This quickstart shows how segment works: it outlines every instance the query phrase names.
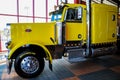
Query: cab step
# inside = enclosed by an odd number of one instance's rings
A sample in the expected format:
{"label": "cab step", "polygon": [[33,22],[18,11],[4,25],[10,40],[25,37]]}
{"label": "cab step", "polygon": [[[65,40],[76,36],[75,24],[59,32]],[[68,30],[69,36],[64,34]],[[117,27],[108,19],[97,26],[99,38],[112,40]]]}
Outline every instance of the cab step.
{"label": "cab step", "polygon": [[68,55],[68,61],[71,62],[76,62],[85,61],[87,59],[83,57],[85,57],[85,54],[84,49],[71,49],[67,51]]}

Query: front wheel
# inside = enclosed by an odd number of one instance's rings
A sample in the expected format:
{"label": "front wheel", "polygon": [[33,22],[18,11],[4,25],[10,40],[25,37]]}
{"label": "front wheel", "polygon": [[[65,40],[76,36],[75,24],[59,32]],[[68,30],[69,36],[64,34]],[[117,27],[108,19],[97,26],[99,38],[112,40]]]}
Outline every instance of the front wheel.
{"label": "front wheel", "polygon": [[32,52],[25,52],[21,54],[16,58],[14,65],[16,73],[20,76],[24,78],[32,78],[38,76],[41,72],[42,74],[42,72],[44,68],[44,59],[39,57],[40,56],[38,56],[34,54],[26,54],[29,53],[34,53]]}

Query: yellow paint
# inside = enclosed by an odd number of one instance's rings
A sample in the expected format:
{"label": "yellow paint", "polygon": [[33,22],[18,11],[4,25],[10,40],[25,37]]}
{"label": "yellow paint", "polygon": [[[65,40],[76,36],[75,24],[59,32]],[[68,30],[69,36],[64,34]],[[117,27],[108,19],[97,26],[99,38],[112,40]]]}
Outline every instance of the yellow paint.
{"label": "yellow paint", "polygon": [[21,55],[20,58],[22,58],[24,56],[30,54],[35,55],[37,54],[32,52],[28,52],[26,53]]}
{"label": "yellow paint", "polygon": [[64,5],[69,6],[69,8],[79,7],[80,6],[84,8],[86,8],[86,5],[80,4],[66,4]]}
{"label": "yellow paint", "polygon": [[44,49],[45,53],[46,51],[47,59],[49,59],[52,64],[52,58],[50,53],[47,48],[43,45],[39,43],[33,42],[21,42],[19,43],[18,43],[14,46],[12,48],[9,53],[8,59],[12,58],[11,57],[17,49],[25,45],[26,44],[30,44],[37,45]]}
{"label": "yellow paint", "polygon": [[[69,41],[75,41],[82,40],[84,36],[83,35],[85,31],[82,29],[84,28],[82,24],[80,23],[66,23],[66,40]],[[80,38],[78,38],[79,33],[80,34],[83,36]]]}
{"label": "yellow paint", "polygon": [[[82,12],[82,22],[66,22],[66,40],[69,41],[73,41],[86,40],[86,34],[87,30],[86,32],[87,27],[86,16],[86,6],[85,5],[77,4],[69,4],[66,6],[71,6],[66,9],[70,8],[74,8],[82,6],[80,7],[84,8],[82,10],[83,14]],[[79,33],[80,34],[83,36],[80,38],[78,38]]]}
{"label": "yellow paint", "polygon": [[[34,23],[36,24],[32,23],[22,23],[18,24],[11,24],[11,40],[14,44],[18,44],[20,42],[33,42],[42,43],[44,45],[54,45],[54,43],[49,39],[52,38],[54,39],[55,37],[54,31],[55,23],[46,23],[48,24],[44,23]],[[26,28],[27,29],[31,30],[31,32],[26,32]]]}
{"label": "yellow paint", "polygon": [[[91,35],[92,33],[92,39],[91,37],[92,41],[92,44],[100,43],[115,42],[116,42],[117,38],[117,7],[112,6],[103,4],[93,4],[92,7],[92,16],[91,14],[92,20],[92,31]],[[112,21],[112,16],[115,15],[115,21]],[[115,37],[112,37],[112,34],[115,34]]]}

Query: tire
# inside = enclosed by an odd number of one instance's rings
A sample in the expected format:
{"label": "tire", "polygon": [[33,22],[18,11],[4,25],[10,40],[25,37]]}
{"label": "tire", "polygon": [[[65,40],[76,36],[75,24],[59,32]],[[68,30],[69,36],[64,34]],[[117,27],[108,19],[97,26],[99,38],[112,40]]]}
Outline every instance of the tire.
{"label": "tire", "polygon": [[24,52],[18,56],[15,60],[14,66],[15,68],[16,73],[21,77],[26,78],[32,78],[36,77],[41,74],[44,68],[45,63],[43,58],[41,58],[37,55],[35,55],[35,52],[27,51],[25,52]]}

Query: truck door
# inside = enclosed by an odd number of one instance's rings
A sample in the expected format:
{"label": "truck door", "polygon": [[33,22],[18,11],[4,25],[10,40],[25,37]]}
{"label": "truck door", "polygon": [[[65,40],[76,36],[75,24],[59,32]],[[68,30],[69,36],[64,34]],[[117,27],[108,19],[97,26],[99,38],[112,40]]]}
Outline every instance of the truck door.
{"label": "truck door", "polygon": [[66,33],[65,38],[66,36],[66,41],[78,41],[83,39],[83,32],[84,34],[82,19],[82,7],[79,7],[75,8],[68,8],[66,14],[66,21],[65,19],[66,23]]}

